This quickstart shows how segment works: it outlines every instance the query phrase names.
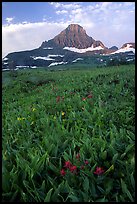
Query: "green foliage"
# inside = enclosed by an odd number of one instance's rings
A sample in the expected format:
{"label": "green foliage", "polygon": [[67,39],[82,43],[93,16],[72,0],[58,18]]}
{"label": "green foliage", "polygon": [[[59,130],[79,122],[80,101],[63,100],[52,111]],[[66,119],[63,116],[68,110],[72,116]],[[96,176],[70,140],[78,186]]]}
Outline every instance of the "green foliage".
{"label": "green foliage", "polygon": [[[59,71],[53,72],[42,69],[30,70],[18,70],[16,77],[12,77],[9,72],[3,73],[2,94],[3,94],[2,101],[2,167],[2,202],[14,202],[18,201],[25,202],[124,202],[134,202],[135,198],[135,98],[135,74],[134,65],[115,67],[107,67],[103,69],[87,69]],[[68,168],[64,166],[66,161],[71,162],[72,166]],[[102,170],[102,173],[94,173],[97,172],[97,166],[99,172]]]}

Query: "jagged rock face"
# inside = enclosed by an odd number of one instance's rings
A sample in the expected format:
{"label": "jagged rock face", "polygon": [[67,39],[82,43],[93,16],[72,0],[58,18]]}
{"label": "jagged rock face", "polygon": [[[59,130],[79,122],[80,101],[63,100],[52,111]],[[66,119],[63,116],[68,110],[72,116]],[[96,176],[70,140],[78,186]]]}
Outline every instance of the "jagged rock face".
{"label": "jagged rock face", "polygon": [[130,47],[131,48],[135,48],[135,43],[127,43],[123,44],[124,45],[120,48]]}
{"label": "jagged rock face", "polygon": [[105,48],[105,47],[101,41],[96,41],[91,37],[90,37],[87,35],[85,30],[80,25],[76,24],[72,24],[70,25],[58,35],[56,36],[51,40],[42,44],[42,47],[47,46],[49,44],[55,44],[63,48],[64,47],[73,47],[81,49],[87,48],[92,46],[95,47],[101,46],[101,47]]}

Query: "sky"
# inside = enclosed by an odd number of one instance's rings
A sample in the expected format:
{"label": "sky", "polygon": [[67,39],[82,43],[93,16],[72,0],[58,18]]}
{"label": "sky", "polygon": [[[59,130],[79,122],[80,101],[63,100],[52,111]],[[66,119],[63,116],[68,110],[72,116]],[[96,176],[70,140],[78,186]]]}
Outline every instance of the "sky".
{"label": "sky", "polygon": [[4,57],[9,53],[14,52],[34,49],[40,47],[43,41],[47,41],[53,38],[66,28],[72,23],[81,25],[85,29],[87,34],[94,39],[102,41],[106,47],[116,46],[119,48],[125,43],[131,42],[135,42],[135,2],[2,2],[2,57]]}

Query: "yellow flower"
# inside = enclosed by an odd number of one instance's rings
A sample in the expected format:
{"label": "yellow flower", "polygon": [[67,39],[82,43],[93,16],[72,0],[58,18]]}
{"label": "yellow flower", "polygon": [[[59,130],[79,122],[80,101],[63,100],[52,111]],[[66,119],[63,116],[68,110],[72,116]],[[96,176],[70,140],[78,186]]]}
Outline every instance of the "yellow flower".
{"label": "yellow flower", "polygon": [[33,108],[32,110],[33,112],[36,111],[36,108]]}
{"label": "yellow flower", "polygon": [[65,112],[62,112],[62,116],[66,115],[65,114]]}
{"label": "yellow flower", "polygon": [[20,121],[22,119],[19,117],[16,119]]}
{"label": "yellow flower", "polygon": [[25,120],[25,118],[23,116],[22,118],[18,117],[17,119],[18,121]]}

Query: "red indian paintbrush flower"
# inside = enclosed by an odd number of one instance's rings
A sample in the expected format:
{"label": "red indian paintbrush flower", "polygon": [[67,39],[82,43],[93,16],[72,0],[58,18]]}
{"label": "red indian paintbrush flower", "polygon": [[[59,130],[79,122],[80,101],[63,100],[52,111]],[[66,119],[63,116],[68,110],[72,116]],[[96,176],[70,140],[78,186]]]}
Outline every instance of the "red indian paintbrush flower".
{"label": "red indian paintbrush flower", "polygon": [[56,102],[59,102],[60,100],[60,96],[57,96],[56,98]]}
{"label": "red indian paintbrush flower", "polygon": [[66,161],[64,167],[66,168],[70,168],[72,165],[70,161]]}
{"label": "red indian paintbrush flower", "polygon": [[77,167],[76,166],[72,166],[71,165],[70,170],[72,173],[76,173]]}
{"label": "red indian paintbrush flower", "polygon": [[89,163],[86,159],[84,162],[86,165],[89,164]]}
{"label": "red indian paintbrush flower", "polygon": [[92,98],[93,97],[90,93],[87,97],[88,98]]}
{"label": "red indian paintbrush flower", "polygon": [[100,174],[104,173],[104,171],[102,167],[96,167],[96,172],[95,170],[94,174],[98,175],[102,175]]}
{"label": "red indian paintbrush flower", "polygon": [[60,172],[61,175],[64,176],[65,176],[66,173],[64,169],[63,168]]}
{"label": "red indian paintbrush flower", "polygon": [[84,97],[83,96],[82,101],[85,101],[87,99]]}

